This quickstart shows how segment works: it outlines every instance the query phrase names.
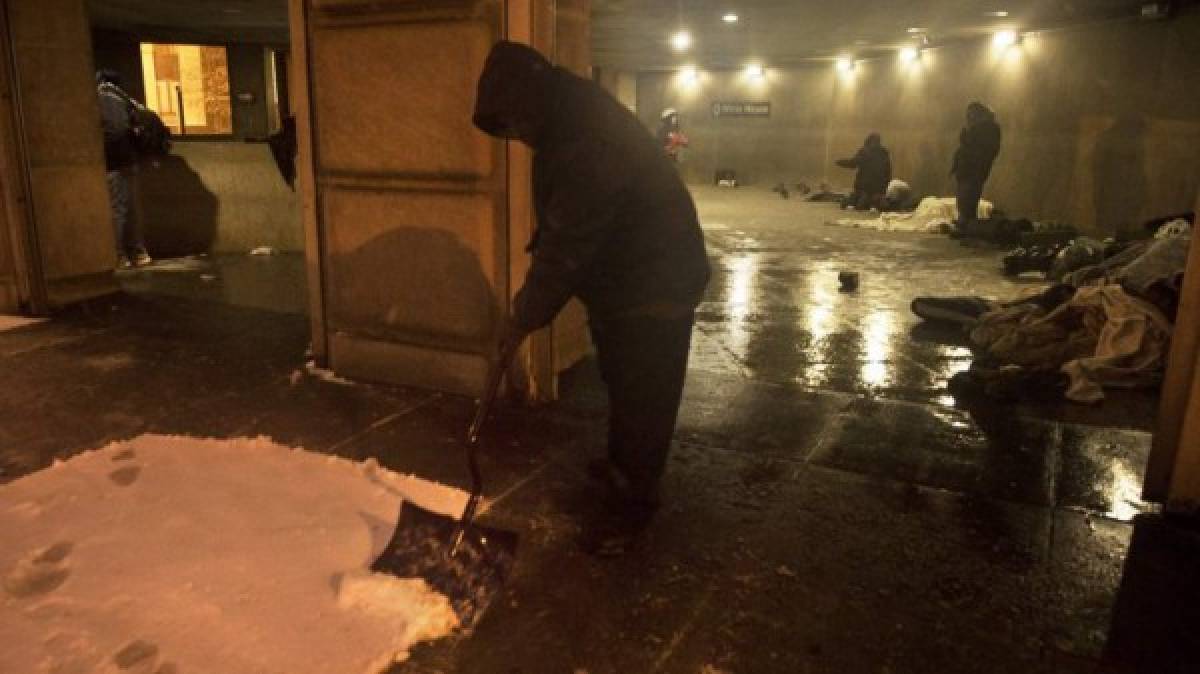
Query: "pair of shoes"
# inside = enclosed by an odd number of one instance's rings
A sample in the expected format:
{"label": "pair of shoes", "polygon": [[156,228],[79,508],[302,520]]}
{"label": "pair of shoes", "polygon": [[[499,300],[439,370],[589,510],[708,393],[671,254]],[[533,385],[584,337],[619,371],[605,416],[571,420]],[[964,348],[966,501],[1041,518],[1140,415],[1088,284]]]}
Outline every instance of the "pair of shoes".
{"label": "pair of shoes", "polygon": [[656,511],[662,505],[657,485],[645,486],[636,484],[614,463],[608,459],[596,459],[588,462],[587,471],[589,477],[607,487],[611,495],[616,498],[616,506],[619,510],[626,511],[632,518],[639,519]]}

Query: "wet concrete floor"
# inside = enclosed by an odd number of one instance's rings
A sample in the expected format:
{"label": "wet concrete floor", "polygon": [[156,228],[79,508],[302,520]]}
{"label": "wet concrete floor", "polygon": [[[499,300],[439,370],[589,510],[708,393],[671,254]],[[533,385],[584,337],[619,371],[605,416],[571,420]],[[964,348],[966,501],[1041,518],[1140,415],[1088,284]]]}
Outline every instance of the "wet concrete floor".
{"label": "wet concrete floor", "polygon": [[[1104,644],[1133,514],[1148,508],[1137,499],[1153,421],[1153,394],[1118,395],[1095,409],[1060,404],[959,406],[944,390],[945,379],[971,362],[959,335],[921,333],[906,306],[916,293],[1011,295],[1030,285],[999,276],[1000,251],[965,247],[941,237],[826,227],[834,206],[783,200],[766,190],[696,190],[716,274],[699,316],[684,405],[665,489],[667,504],[645,533],[612,558],[587,554],[578,539],[603,508],[583,469],[603,449],[604,397],[593,363],[586,361],[566,376],[564,401],[539,408],[504,407],[485,437],[483,468],[488,481],[488,523],[520,531],[522,544],[515,578],[471,638],[424,646],[395,672],[1091,672]],[[0,481],[12,480],[79,451],[147,432],[223,437],[263,434],[281,442],[358,459],[373,457],[391,468],[462,486],[466,484],[458,442],[472,412],[473,401],[413,389],[330,383],[303,373],[308,323],[300,314],[215,302],[214,289],[187,293],[188,281],[173,279],[166,291],[150,275],[126,296],[77,308],[46,324],[0,334]],[[837,270],[860,271],[863,287],[854,295],[837,292]],[[270,261],[249,273],[273,275]]]}

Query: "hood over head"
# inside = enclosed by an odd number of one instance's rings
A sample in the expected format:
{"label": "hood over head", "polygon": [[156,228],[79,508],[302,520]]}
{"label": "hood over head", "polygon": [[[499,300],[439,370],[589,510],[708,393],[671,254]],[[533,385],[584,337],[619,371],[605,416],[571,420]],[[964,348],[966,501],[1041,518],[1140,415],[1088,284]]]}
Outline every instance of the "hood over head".
{"label": "hood over head", "polygon": [[554,103],[553,88],[555,67],[537,51],[525,45],[509,41],[499,41],[490,51],[478,83],[476,103],[473,121],[476,127],[490,135],[502,138],[517,139],[533,146],[542,134]]}
{"label": "hood over head", "polygon": [[866,138],[864,142],[864,146],[870,148],[882,147],[881,137],[879,133],[871,133]]}
{"label": "hood over head", "polygon": [[995,116],[994,112],[986,105],[978,101],[974,101],[969,104],[967,108],[967,118],[969,123],[974,123],[987,120],[994,120]]}

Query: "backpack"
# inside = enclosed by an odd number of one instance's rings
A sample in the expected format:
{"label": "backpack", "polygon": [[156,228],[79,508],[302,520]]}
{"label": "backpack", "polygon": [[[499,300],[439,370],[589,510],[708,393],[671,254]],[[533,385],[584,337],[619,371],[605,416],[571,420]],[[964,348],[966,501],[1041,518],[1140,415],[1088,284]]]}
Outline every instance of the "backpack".
{"label": "backpack", "polygon": [[170,153],[172,134],[156,112],[131,100],[131,133],[134,146],[139,155],[148,156],[164,156]]}
{"label": "backpack", "polygon": [[117,85],[106,85],[109,91],[114,93],[124,100],[129,107],[130,137],[135,150],[140,156],[164,156],[170,153],[172,134],[157,113],[136,101]]}

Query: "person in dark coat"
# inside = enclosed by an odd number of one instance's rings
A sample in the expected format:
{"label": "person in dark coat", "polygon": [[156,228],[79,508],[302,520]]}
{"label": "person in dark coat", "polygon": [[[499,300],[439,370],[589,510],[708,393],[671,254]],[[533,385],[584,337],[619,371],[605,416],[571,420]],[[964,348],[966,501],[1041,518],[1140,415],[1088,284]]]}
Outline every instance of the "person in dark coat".
{"label": "person in dark coat", "polygon": [[608,388],[610,408],[607,460],[593,462],[588,471],[617,488],[627,504],[651,513],[658,502],[658,486],[665,467],[682,393],[695,311],[711,274],[693,200],[670,159],[638,119],[600,86],[551,64],[534,49],[504,40],[492,48],[479,82],[473,124],[491,136],[520,140],[534,150],[533,187],[538,226],[529,245],[533,263],[516,297],[506,340],[511,343],[550,323],[571,297],[578,297],[586,307],[602,376]]}
{"label": "person in dark coat", "polygon": [[882,145],[880,134],[871,132],[866,138],[863,145],[853,158],[837,160],[837,165],[846,168],[857,169],[853,192],[842,205],[851,206],[858,210],[866,210],[880,207],[892,176],[892,170],[889,151]]}
{"label": "person in dark coat", "polygon": [[960,145],[954,157],[951,174],[956,177],[957,187],[958,227],[960,232],[968,228],[977,218],[978,208],[986,181],[990,175],[993,163],[1000,149],[1001,131],[993,112],[981,102],[971,102],[967,108],[967,123],[960,133]]}
{"label": "person in dark coat", "polygon": [[138,154],[134,139],[134,126],[135,102],[121,87],[121,76],[114,71],[105,69],[97,72],[96,78],[104,146],[107,181],[110,199],[110,206],[116,237],[118,268],[123,269],[146,265],[153,262],[147,252],[134,208],[135,204],[135,184],[138,161]]}

